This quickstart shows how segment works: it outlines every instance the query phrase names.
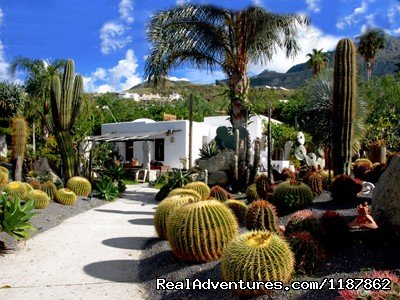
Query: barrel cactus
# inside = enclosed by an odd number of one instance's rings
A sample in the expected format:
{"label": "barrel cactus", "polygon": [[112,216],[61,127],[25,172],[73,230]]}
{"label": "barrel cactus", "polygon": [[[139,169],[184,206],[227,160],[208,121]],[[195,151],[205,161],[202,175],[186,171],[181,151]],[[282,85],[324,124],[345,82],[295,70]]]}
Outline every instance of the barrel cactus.
{"label": "barrel cactus", "polygon": [[192,203],[200,200],[199,199],[191,196],[182,196],[176,195],[167,198],[160,202],[155,212],[154,219],[154,225],[158,236],[162,239],[167,239],[167,221],[172,211],[176,208],[188,203]]}
{"label": "barrel cactus", "polygon": [[231,209],[234,214],[236,217],[239,223],[243,223],[245,220],[246,215],[247,211],[247,206],[242,201],[231,199],[228,200],[224,202],[224,204]]}
{"label": "barrel cactus", "polygon": [[363,186],[361,181],[358,179],[354,179],[347,175],[342,174],[337,176],[336,176],[332,184],[331,188],[331,192],[333,201],[342,202],[348,202],[352,201],[356,199],[358,193],[361,192]]}
{"label": "barrel cactus", "polygon": [[7,175],[8,177],[9,175],[9,170],[6,168],[2,166],[0,166],[0,172],[6,173]]}
{"label": "barrel cactus", "polygon": [[231,197],[230,193],[223,188],[217,185],[215,186],[213,186],[210,191],[210,197],[213,198],[214,198],[222,202],[224,202],[231,198]]}
{"label": "barrel cactus", "polygon": [[51,200],[53,200],[55,196],[56,191],[57,193],[57,188],[55,184],[51,181],[46,181],[46,182],[42,184],[41,189],[49,196]]}
{"label": "barrel cactus", "polygon": [[271,181],[265,174],[261,174],[256,177],[255,182],[258,196],[262,199],[266,200],[270,198],[272,195],[273,191]]}
{"label": "barrel cactus", "polygon": [[40,190],[41,188],[41,184],[39,180],[31,180],[33,181],[29,181],[29,183],[32,187],[32,188],[36,190]]}
{"label": "barrel cactus", "polygon": [[287,211],[295,210],[302,207],[312,203],[314,196],[312,190],[305,184],[294,180],[290,180],[279,184],[275,190],[273,195],[273,199],[274,203],[278,208],[278,210]]}
{"label": "barrel cactus", "polygon": [[178,195],[179,196],[191,196],[199,200],[202,200],[202,196],[197,192],[195,190],[189,189],[179,188],[175,188],[168,194],[167,198],[170,197]]}
{"label": "barrel cactus", "polygon": [[[233,240],[226,248],[223,253],[221,265],[222,277],[225,281],[233,281],[237,282],[241,280],[245,282],[264,281],[262,282],[281,281],[284,283],[290,282],[291,275],[294,269],[294,255],[288,244],[283,238],[271,231],[251,231],[240,235]],[[245,289],[247,290],[238,289],[236,292],[249,295],[267,294],[270,290],[261,289],[257,290]]]}
{"label": "barrel cactus", "polygon": [[278,226],[278,219],[277,212],[275,206],[267,201],[263,200],[257,200],[252,203],[248,206],[246,218],[246,225],[247,229],[252,230],[266,230],[275,232],[280,234],[280,230]]}
{"label": "barrel cactus", "polygon": [[210,195],[210,189],[206,183],[200,181],[196,181],[194,182],[189,183],[183,187],[186,189],[190,189],[194,190],[200,194],[202,198],[203,199],[207,199]]}
{"label": "barrel cactus", "polygon": [[373,169],[373,164],[369,159],[365,158],[359,158],[361,159],[357,159],[353,164],[353,173],[355,178],[359,178],[360,179],[365,180],[365,173]]}
{"label": "barrel cactus", "polygon": [[75,193],[67,188],[61,188],[56,192],[54,200],[59,203],[65,205],[73,205],[76,203],[77,199],[77,197]]}
{"label": "barrel cactus", "polygon": [[238,224],[236,219],[230,209],[220,202],[216,200],[201,201],[184,205],[174,210],[168,219],[167,224],[167,236],[173,252],[175,256],[184,261],[190,261],[203,262],[217,260],[221,257],[223,251],[226,246],[238,233]]}
{"label": "barrel cactus", "polygon": [[317,172],[310,172],[305,176],[304,180],[305,182],[310,188],[313,192],[314,195],[316,196],[320,195],[323,191],[323,177]]}
{"label": "barrel cactus", "polygon": [[8,174],[4,172],[0,171],[0,192],[8,182]]}
{"label": "barrel cactus", "polygon": [[257,191],[256,184],[254,183],[250,185],[249,185],[247,189],[246,190],[246,196],[247,200],[249,203],[255,200],[260,199],[259,194],[258,196]]}
{"label": "barrel cactus", "polygon": [[87,196],[90,194],[92,187],[91,188],[91,183],[86,178],[78,176],[76,176],[69,179],[66,185],[66,187],[75,193],[76,195],[81,196]]}
{"label": "barrel cactus", "polygon": [[306,231],[311,233],[315,237],[319,236],[321,230],[320,225],[319,219],[316,217],[312,211],[308,209],[303,209],[305,210],[300,210],[293,213],[289,216],[285,228],[285,235],[287,236],[293,233],[298,232]]}
{"label": "barrel cactus", "polygon": [[10,196],[14,198],[24,199],[27,193],[26,187],[24,185],[21,181],[13,181],[9,183],[4,187],[4,192]]}
{"label": "barrel cactus", "polygon": [[340,215],[337,211],[329,210],[324,212],[324,213],[319,219],[321,226],[321,231],[322,235],[320,241],[325,245],[331,249],[336,249],[346,245],[349,237],[349,227],[346,220],[344,216]]}
{"label": "barrel cactus", "polygon": [[42,209],[46,208],[49,204],[50,200],[49,196],[43,191],[39,190],[35,190],[33,189],[32,191],[28,192],[25,198],[27,201],[32,200],[36,209]]}
{"label": "barrel cactus", "polygon": [[28,193],[34,190],[34,189],[31,184],[27,183],[28,182],[23,182],[24,187],[25,186],[27,193]]}

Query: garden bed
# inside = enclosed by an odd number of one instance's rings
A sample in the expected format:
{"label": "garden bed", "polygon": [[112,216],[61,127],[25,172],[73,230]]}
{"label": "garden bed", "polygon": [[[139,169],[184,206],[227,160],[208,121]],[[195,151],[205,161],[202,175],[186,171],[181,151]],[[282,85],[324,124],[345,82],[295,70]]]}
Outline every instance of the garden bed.
{"label": "garden bed", "polygon": [[[149,299],[233,299],[238,298],[229,290],[218,289],[214,290],[156,290],[156,278],[163,278],[169,281],[181,281],[198,279],[203,282],[209,279],[214,282],[221,281],[219,261],[200,264],[190,264],[179,261],[172,253],[167,241],[154,238],[149,240],[146,244],[139,265],[139,279],[144,284]],[[291,279],[300,281],[313,280],[321,281],[325,278],[332,279],[349,278],[359,277],[360,273],[371,269],[382,270],[391,270],[400,274],[400,255],[397,246],[378,231],[373,231],[370,235],[366,234],[352,233],[350,240],[336,251],[327,250],[327,259],[323,264],[312,276],[296,275]],[[370,203],[370,199],[360,199],[356,202],[338,206],[332,202],[328,193],[324,193],[318,197],[310,207],[316,215],[320,215],[327,210],[336,210],[350,222],[356,215],[356,204],[366,201]],[[338,295],[337,291],[328,289],[327,284],[324,289],[316,291],[305,290],[295,291],[283,291],[275,292],[273,299],[333,299]],[[284,226],[287,216],[280,217],[280,223]],[[266,295],[253,299],[267,299]],[[241,232],[247,230],[241,228]]]}

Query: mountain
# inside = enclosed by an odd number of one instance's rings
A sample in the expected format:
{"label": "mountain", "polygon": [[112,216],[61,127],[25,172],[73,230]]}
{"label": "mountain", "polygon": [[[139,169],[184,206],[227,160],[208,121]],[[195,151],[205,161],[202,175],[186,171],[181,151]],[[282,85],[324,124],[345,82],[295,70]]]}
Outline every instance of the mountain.
{"label": "mountain", "polygon": [[[250,78],[250,84],[254,87],[267,85],[277,87],[296,88],[302,85],[307,79],[311,78],[312,74],[311,70],[308,69],[305,63],[298,64],[290,68],[286,73],[282,73],[266,70],[259,74]],[[395,64],[399,62],[400,58],[400,39],[386,34],[385,39],[385,49],[377,51],[376,62],[373,66],[372,75],[375,76],[382,76],[388,74],[392,74],[397,68]],[[357,62],[360,73],[364,76],[366,75],[365,64],[362,56],[357,56]],[[329,63],[329,67],[333,67],[333,63],[334,51],[328,52]]]}

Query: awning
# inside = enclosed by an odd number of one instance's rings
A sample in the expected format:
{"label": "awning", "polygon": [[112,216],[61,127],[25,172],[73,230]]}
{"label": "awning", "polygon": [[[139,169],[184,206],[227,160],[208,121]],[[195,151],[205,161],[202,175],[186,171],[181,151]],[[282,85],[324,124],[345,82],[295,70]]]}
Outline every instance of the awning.
{"label": "awning", "polygon": [[122,141],[141,140],[148,139],[157,136],[161,134],[165,134],[167,130],[164,130],[160,131],[143,132],[137,133],[109,133],[101,135],[95,136],[91,136],[87,138],[87,141],[102,142],[118,142]]}

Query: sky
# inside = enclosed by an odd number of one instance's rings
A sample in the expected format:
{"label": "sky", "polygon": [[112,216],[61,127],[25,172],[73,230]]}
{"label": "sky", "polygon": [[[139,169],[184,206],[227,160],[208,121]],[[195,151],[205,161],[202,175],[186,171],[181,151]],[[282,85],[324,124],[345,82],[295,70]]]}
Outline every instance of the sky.
{"label": "sky", "polygon": [[[241,0],[202,1],[188,0],[29,0],[0,0],[0,80],[11,80],[8,71],[8,67],[13,58],[20,55],[34,59],[53,60],[59,58],[71,58],[75,61],[76,71],[84,77],[84,84],[86,92],[120,92],[128,89],[144,80],[143,73],[145,58],[151,46],[146,39],[146,27],[151,16],[156,12],[188,3],[212,4],[232,9],[242,9],[252,5],[260,6],[273,13],[292,13],[307,14],[311,19],[311,25],[308,29],[299,27],[299,38],[301,50],[295,59],[287,59],[281,50],[277,52],[271,61],[264,65],[250,63],[249,75],[259,74],[266,69],[279,72],[286,72],[292,65],[307,61],[306,55],[314,48],[326,51],[334,49],[339,39],[346,37],[354,38],[370,27],[379,27],[394,36],[400,36],[400,0]],[[217,70],[212,73],[202,70],[186,67],[180,67],[169,72],[170,79],[190,80],[195,83],[212,83],[225,77],[223,73]],[[12,80],[22,84],[27,74],[20,73]]]}

